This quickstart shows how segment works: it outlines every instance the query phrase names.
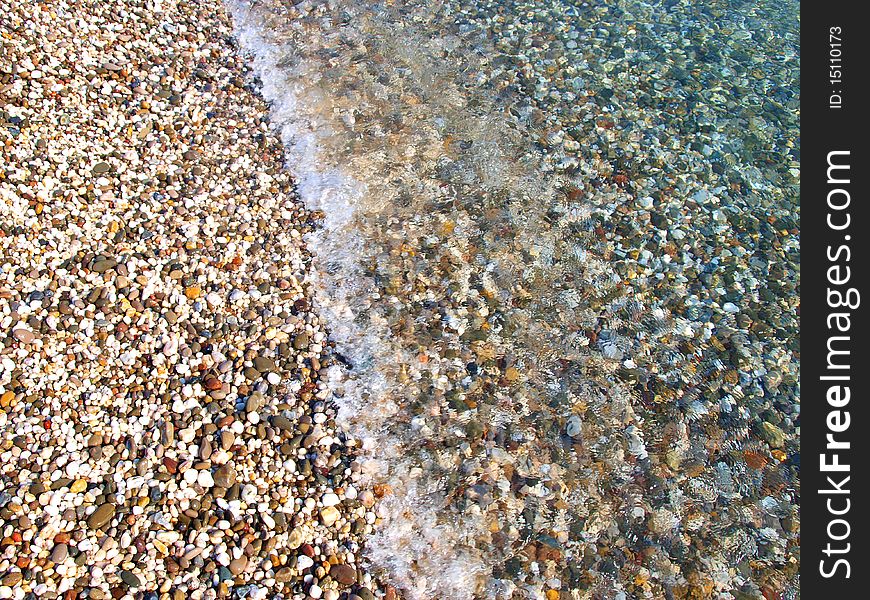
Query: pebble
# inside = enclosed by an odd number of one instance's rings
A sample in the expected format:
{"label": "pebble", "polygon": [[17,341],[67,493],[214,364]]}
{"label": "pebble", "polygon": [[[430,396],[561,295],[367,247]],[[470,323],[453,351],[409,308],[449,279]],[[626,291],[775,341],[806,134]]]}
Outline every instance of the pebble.
{"label": "pebble", "polygon": [[142,583],[138,576],[130,571],[122,570],[120,573],[120,579],[125,583],[131,587],[136,588],[141,587]]}
{"label": "pebble", "polygon": [[330,567],[329,573],[332,578],[344,585],[351,585],[356,582],[357,578],[356,570],[351,566],[344,564],[335,564]]}
{"label": "pebble", "polygon": [[232,486],[236,483],[237,476],[235,471],[230,465],[223,465],[217,469],[214,474],[214,484],[224,488],[228,488]]}
{"label": "pebble", "polygon": [[91,529],[101,529],[111,521],[115,514],[115,506],[112,504],[106,503],[101,505],[89,516],[87,521],[88,525]]}
{"label": "pebble", "polygon": [[199,470],[196,478],[196,482],[204,488],[210,488],[215,485],[215,481],[210,471],[206,470]]}
{"label": "pebble", "polygon": [[28,344],[34,341],[36,337],[34,333],[28,329],[22,328],[18,328],[13,330],[12,334],[13,338],[24,344]]}
{"label": "pebble", "polygon": [[566,432],[568,436],[573,437],[578,437],[581,432],[582,422],[579,416],[573,414],[568,420],[566,428]]}
{"label": "pebble", "polygon": [[51,559],[53,563],[59,564],[63,563],[69,555],[69,550],[67,544],[61,543],[56,545],[52,551],[51,555]]}
{"label": "pebble", "polygon": [[248,563],[248,558],[243,555],[242,556],[233,560],[229,564],[229,568],[233,575],[236,576],[240,575],[245,569]]}
{"label": "pebble", "polygon": [[320,511],[321,519],[325,526],[330,527],[342,516],[339,510],[333,506],[329,506],[324,508]]}
{"label": "pebble", "polygon": [[321,502],[324,507],[329,507],[334,506],[339,504],[341,502],[337,494],[331,493],[325,493],[321,498]]}

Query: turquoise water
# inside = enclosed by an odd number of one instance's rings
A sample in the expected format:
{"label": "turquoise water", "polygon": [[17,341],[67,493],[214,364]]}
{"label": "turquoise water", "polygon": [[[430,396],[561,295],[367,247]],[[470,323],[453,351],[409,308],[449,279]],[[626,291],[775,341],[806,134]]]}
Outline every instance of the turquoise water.
{"label": "turquoise water", "polygon": [[365,473],[382,490],[381,521],[364,549],[370,569],[412,598],[786,598],[797,597],[799,464],[798,312],[799,268],[799,20],[797,2],[371,2],[281,3],[231,3],[242,46],[251,56],[303,201],[323,216],[321,229],[307,240],[315,256],[315,297],[346,368],[332,367],[328,380],[346,430],[362,442]]}

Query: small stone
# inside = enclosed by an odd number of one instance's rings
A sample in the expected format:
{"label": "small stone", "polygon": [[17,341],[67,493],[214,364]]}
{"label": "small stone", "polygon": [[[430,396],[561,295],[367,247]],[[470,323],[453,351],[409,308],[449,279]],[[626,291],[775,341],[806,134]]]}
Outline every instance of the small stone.
{"label": "small stone", "polygon": [[248,562],[248,558],[244,554],[238,558],[231,561],[229,565],[229,569],[231,573],[235,576],[239,575],[244,571],[247,566]]}
{"label": "small stone", "polygon": [[765,421],[761,423],[760,430],[761,437],[773,448],[779,448],[785,445],[786,438],[784,432],[780,428],[773,424]]}
{"label": "small stone", "polygon": [[230,465],[222,465],[215,471],[214,478],[214,484],[223,488],[228,488],[235,484],[237,476],[236,471]]}
{"label": "small stone", "polygon": [[26,329],[22,328],[18,328],[13,330],[12,334],[13,338],[20,342],[24,344],[28,344],[34,341],[36,337],[34,333]]}
{"label": "small stone", "polygon": [[329,506],[322,509],[320,512],[322,522],[328,527],[333,525],[340,517],[341,515],[339,510],[333,506]]}
{"label": "small stone", "polygon": [[117,261],[114,259],[104,259],[97,261],[92,265],[91,270],[97,273],[103,273],[109,271],[117,266]]}
{"label": "small stone", "polygon": [[278,369],[273,359],[266,357],[258,356],[253,361],[255,369],[260,373],[278,372]]}
{"label": "small stone", "polygon": [[336,494],[332,493],[325,493],[321,498],[321,502],[324,507],[334,506],[340,504],[340,499]]}
{"label": "small stone", "polygon": [[164,556],[168,555],[168,548],[160,539],[155,539],[153,542],[154,547],[160,554]]}
{"label": "small stone", "polygon": [[211,488],[215,486],[215,481],[210,471],[205,469],[199,471],[196,480],[198,484],[204,488]]}
{"label": "small stone", "polygon": [[89,517],[87,521],[88,526],[92,529],[100,529],[110,522],[115,513],[115,506],[109,503],[105,503],[98,507]]}
{"label": "small stone", "polygon": [[329,573],[332,578],[344,585],[351,585],[356,582],[357,577],[357,573],[355,569],[349,565],[345,564],[337,564],[331,566]]}
{"label": "small stone", "polygon": [[290,533],[288,537],[287,543],[287,547],[291,549],[295,549],[299,548],[302,544],[304,540],[302,533],[299,529],[293,529]]}
{"label": "small stone", "polygon": [[295,337],[293,341],[293,345],[294,349],[299,350],[306,350],[309,345],[309,336],[305,333],[301,333]]}
{"label": "small stone", "polygon": [[165,446],[170,445],[174,442],[175,438],[175,430],[174,426],[172,422],[166,421],[168,422],[164,422],[161,428],[161,443]]}
{"label": "small stone", "polygon": [[166,467],[168,474],[174,475],[177,471],[178,467],[178,463],[176,460],[166,457],[164,457],[162,461],[163,465]]}
{"label": "small stone", "polygon": [[69,549],[67,543],[61,543],[54,546],[51,555],[51,560],[56,564],[60,564],[65,561],[69,554]]}
{"label": "small stone", "polygon": [[283,431],[292,431],[293,427],[293,422],[289,419],[281,415],[277,415],[272,418],[272,425],[277,428]]}
{"label": "small stone", "polygon": [[577,415],[573,415],[567,420],[566,431],[567,435],[573,438],[580,436],[582,423],[580,417]]}
{"label": "small stone", "polygon": [[136,588],[141,586],[141,582],[138,576],[131,572],[123,569],[120,573],[120,577],[128,586]]}
{"label": "small stone", "polygon": [[260,392],[255,392],[250,395],[246,401],[246,407],[245,405],[246,412],[257,412],[263,405],[263,396]]}
{"label": "small stone", "polygon": [[207,460],[211,457],[213,450],[211,444],[207,438],[204,438],[201,442],[199,448],[199,456],[201,460]]}
{"label": "small stone", "polygon": [[376,499],[374,493],[369,490],[364,490],[360,492],[358,498],[364,507],[369,508],[373,507]]}
{"label": "small stone", "polygon": [[207,377],[203,382],[203,386],[206,390],[211,391],[220,390],[222,387],[222,382],[215,377]]}

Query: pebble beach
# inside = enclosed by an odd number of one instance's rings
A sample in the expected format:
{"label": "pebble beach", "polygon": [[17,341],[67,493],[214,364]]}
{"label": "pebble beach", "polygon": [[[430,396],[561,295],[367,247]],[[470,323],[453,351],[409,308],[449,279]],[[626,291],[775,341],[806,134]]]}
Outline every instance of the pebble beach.
{"label": "pebble beach", "polygon": [[792,0],[534,0],[168,0],[46,1],[30,5],[0,0],[0,598],[392,600],[790,600],[799,598],[800,534],[800,174],[799,5]]}
{"label": "pebble beach", "polygon": [[316,219],[293,195],[280,144],[266,126],[267,111],[232,40],[231,24],[220,2],[149,2],[137,0],[27,3],[0,1],[0,137],[0,430],[0,598],[281,598],[372,598],[373,585],[355,564],[360,539],[375,523],[373,492],[359,488],[354,440],[338,430],[318,374],[332,362],[322,323],[312,311],[308,289],[309,257],[302,241]]}

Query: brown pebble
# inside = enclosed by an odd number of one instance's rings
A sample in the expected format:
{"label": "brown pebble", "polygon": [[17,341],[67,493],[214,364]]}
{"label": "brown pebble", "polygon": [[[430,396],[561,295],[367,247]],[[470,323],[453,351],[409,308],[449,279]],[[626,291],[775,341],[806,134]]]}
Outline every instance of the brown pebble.
{"label": "brown pebble", "polygon": [[236,481],[237,476],[235,471],[230,465],[223,465],[215,471],[214,476],[215,485],[224,488],[230,488]]}
{"label": "brown pebble", "polygon": [[345,564],[337,564],[331,566],[329,573],[332,578],[344,585],[351,585],[356,582],[357,577],[357,573],[355,569],[349,565]]}
{"label": "brown pebble", "polygon": [[232,574],[237,576],[241,574],[245,569],[248,562],[248,558],[243,554],[240,558],[232,560],[229,565],[229,569]]}
{"label": "brown pebble", "polygon": [[60,564],[64,562],[68,556],[69,552],[68,545],[65,543],[61,543],[54,546],[51,555],[51,560],[56,564]]}
{"label": "brown pebble", "polygon": [[26,329],[20,328],[13,330],[12,334],[14,339],[24,344],[28,344],[34,341],[36,337],[34,333]]}
{"label": "brown pebble", "polygon": [[91,529],[100,529],[111,521],[115,513],[115,506],[109,503],[105,503],[98,507],[89,517],[87,521],[88,525]]}

